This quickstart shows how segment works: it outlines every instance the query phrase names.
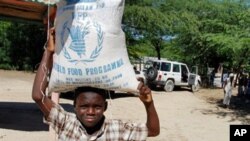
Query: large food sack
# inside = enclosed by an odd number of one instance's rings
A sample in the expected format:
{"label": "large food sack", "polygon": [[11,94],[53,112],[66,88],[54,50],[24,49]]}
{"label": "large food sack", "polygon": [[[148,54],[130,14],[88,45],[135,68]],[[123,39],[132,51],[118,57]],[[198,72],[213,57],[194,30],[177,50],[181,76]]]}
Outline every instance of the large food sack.
{"label": "large food sack", "polygon": [[[27,1],[40,2],[40,3],[49,4],[54,4],[60,1],[61,0],[25,0]],[[78,0],[78,1],[79,1],[80,0]]]}
{"label": "large food sack", "polygon": [[57,5],[57,12],[55,25],[56,29],[56,48],[53,60],[53,67],[49,84],[49,92],[63,92],[70,91],[80,86],[89,86],[108,89],[111,90],[116,90],[130,92],[136,92],[137,87],[139,82],[137,80],[132,66],[129,60],[125,42],[125,35],[121,28],[121,23],[124,7],[124,0],[61,0]]}

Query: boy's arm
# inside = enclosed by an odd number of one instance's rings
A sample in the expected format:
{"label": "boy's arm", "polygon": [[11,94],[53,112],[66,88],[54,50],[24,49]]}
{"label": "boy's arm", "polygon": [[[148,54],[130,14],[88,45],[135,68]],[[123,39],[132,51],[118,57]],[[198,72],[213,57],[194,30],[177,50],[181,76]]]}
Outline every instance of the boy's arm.
{"label": "boy's arm", "polygon": [[47,47],[44,52],[42,59],[37,72],[35,78],[33,85],[32,96],[33,99],[38,105],[42,111],[45,117],[47,118],[53,105],[53,102],[45,95],[47,86],[48,86],[47,75],[50,71],[51,72],[53,61],[54,45],[54,36],[55,32],[53,28],[48,32],[50,32],[48,41],[47,46]]}
{"label": "boy's arm", "polygon": [[140,95],[139,97],[142,102],[143,102],[146,109],[147,115],[147,122],[146,124],[148,128],[148,136],[150,137],[159,135],[160,131],[160,125],[158,115],[156,111],[152,97],[151,90],[146,86],[142,83],[141,82],[138,86],[138,90],[140,91]]}

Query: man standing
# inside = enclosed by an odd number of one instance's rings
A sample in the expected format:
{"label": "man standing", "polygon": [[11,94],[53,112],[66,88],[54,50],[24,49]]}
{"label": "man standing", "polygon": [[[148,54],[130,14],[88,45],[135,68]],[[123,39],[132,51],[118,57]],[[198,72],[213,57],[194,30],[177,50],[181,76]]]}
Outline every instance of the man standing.
{"label": "man standing", "polygon": [[232,94],[232,87],[229,76],[228,78],[225,79],[223,88],[224,92],[224,96],[223,103],[225,107],[229,107],[230,101]]}

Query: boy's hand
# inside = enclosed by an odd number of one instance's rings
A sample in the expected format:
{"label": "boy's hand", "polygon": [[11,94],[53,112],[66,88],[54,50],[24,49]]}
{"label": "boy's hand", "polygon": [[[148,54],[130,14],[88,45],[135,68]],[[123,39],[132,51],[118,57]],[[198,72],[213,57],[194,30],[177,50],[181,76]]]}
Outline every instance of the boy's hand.
{"label": "boy's hand", "polygon": [[47,50],[51,51],[52,52],[56,51],[55,50],[55,28],[53,27],[48,30],[49,34],[49,37],[47,43]]}
{"label": "boy's hand", "polygon": [[151,91],[150,87],[149,89],[148,86],[144,85],[144,83],[140,82],[137,89],[138,89],[140,94],[139,97],[140,99],[144,104],[153,102]]}

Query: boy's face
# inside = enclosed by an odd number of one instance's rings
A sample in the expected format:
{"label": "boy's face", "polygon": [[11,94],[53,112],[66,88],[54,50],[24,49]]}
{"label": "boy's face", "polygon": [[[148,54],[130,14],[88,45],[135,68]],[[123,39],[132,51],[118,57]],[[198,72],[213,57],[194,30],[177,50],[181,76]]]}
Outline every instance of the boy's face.
{"label": "boy's face", "polygon": [[106,109],[107,103],[103,96],[94,92],[83,92],[77,97],[75,105],[75,111],[78,118],[82,123],[84,126],[89,127],[93,127],[101,120]]}

